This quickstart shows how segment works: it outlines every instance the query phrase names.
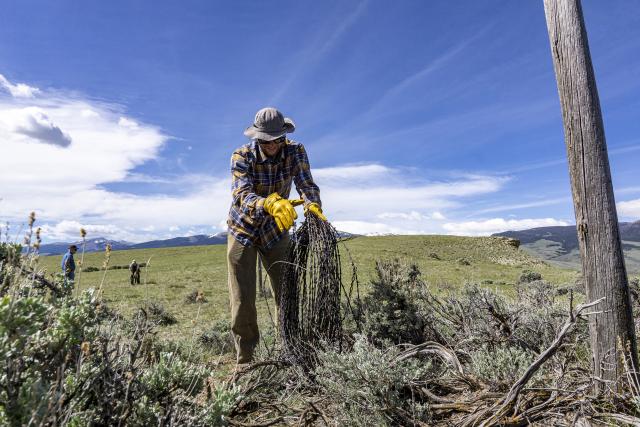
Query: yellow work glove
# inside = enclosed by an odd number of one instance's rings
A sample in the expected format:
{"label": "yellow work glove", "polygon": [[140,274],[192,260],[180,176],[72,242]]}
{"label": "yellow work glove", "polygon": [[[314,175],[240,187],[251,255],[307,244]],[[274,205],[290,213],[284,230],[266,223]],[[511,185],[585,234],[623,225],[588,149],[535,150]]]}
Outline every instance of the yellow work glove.
{"label": "yellow work glove", "polygon": [[297,214],[290,201],[281,197],[278,193],[271,193],[266,199],[264,203],[264,208],[267,213],[274,217],[276,223],[281,233],[282,232],[289,229],[293,225],[294,221],[297,217]]}
{"label": "yellow work glove", "polygon": [[[323,213],[321,208],[318,203],[312,202],[304,207],[305,215],[310,211],[314,214],[320,219],[327,222],[327,217]],[[289,202],[295,207],[303,204],[305,200],[301,199],[294,199]]]}
{"label": "yellow work glove", "polygon": [[327,221],[327,217],[323,214],[322,210],[318,203],[312,202],[305,206],[304,210],[306,215],[309,211],[315,215],[320,219],[324,221]]}

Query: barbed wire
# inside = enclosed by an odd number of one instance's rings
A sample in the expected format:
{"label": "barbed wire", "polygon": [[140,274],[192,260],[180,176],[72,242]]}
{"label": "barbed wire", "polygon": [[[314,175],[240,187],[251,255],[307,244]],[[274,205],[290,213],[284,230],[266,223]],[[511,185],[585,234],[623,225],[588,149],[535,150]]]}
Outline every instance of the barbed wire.
{"label": "barbed wire", "polygon": [[340,238],[338,231],[328,222],[321,220],[314,215],[309,215],[298,230],[293,233],[281,285],[281,294],[278,302],[279,330],[284,358],[289,362],[308,368],[314,367],[316,360],[316,350],[321,344],[341,348],[343,333],[343,316],[341,312],[341,291],[344,291],[344,298],[348,301],[344,306],[351,310],[350,300],[355,280],[355,267],[353,266],[354,277],[348,292],[342,284],[341,260],[339,248]]}

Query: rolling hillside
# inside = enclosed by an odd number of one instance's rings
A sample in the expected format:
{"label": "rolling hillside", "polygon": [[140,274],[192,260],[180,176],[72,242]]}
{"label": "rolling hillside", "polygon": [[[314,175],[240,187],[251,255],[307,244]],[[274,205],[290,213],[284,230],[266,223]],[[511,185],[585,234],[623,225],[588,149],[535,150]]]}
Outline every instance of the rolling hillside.
{"label": "rolling hillside", "polygon": [[[566,268],[580,268],[580,257],[576,229],[574,225],[570,226],[543,227],[517,231],[509,231],[493,235],[518,239],[524,249],[534,255]],[[640,221],[629,223],[620,223],[620,230],[627,268],[630,273],[640,273]]]}
{"label": "rolling hillside", "polygon": [[[80,288],[97,287],[104,278],[103,288],[109,305],[129,317],[146,298],[158,301],[177,317],[179,323],[163,328],[162,333],[173,338],[188,336],[195,331],[201,333],[216,321],[228,319],[228,303],[226,253],[226,245],[122,250],[112,252],[108,265],[126,267],[132,259],[149,264],[142,273],[142,285],[130,286],[127,268],[103,271],[84,272],[77,276]],[[548,264],[510,245],[508,239],[492,237],[415,236],[390,236],[368,237],[361,236],[345,241],[341,248],[343,267],[343,282],[348,286],[351,280],[352,259],[357,271],[361,292],[365,293],[371,280],[375,275],[375,260],[398,258],[408,263],[416,263],[420,269],[424,280],[443,292],[454,290],[467,283],[475,283],[508,293],[512,292],[514,284],[524,269],[536,270],[547,280],[559,285],[572,284],[577,272]],[[185,302],[188,294],[201,289],[208,301],[199,310]],[[258,309],[261,322],[268,322],[269,313],[273,311],[273,300],[258,298]],[[40,266],[49,272],[58,272],[60,255],[41,257]],[[84,255],[84,267],[101,267],[105,258],[104,253],[89,253]],[[81,254],[76,254],[76,261],[81,260]]]}

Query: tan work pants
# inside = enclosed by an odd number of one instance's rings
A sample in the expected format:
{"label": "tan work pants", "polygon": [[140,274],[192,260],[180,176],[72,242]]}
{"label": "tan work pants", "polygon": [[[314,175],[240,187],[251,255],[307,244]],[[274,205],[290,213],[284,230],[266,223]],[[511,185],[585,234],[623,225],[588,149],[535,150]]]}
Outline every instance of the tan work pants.
{"label": "tan work pants", "polygon": [[267,250],[255,246],[245,247],[229,233],[227,246],[228,278],[231,312],[231,326],[237,353],[237,363],[246,363],[252,360],[254,350],[259,341],[259,333],[257,320],[256,299],[256,271],[257,255],[259,254],[263,265],[269,276],[272,290],[277,305],[279,299],[280,283],[283,272],[284,265],[281,261],[285,260],[290,239],[288,234],[284,235],[274,246]]}

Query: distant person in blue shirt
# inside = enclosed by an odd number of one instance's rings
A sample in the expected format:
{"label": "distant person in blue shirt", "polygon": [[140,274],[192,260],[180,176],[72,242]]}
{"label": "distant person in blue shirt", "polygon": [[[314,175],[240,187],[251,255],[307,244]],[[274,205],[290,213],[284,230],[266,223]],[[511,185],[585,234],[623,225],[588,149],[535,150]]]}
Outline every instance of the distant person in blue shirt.
{"label": "distant person in blue shirt", "polygon": [[70,245],[68,251],[64,255],[62,259],[61,266],[64,277],[66,281],[73,281],[75,277],[75,268],[76,268],[74,259],[73,255],[77,252],[77,245]]}

